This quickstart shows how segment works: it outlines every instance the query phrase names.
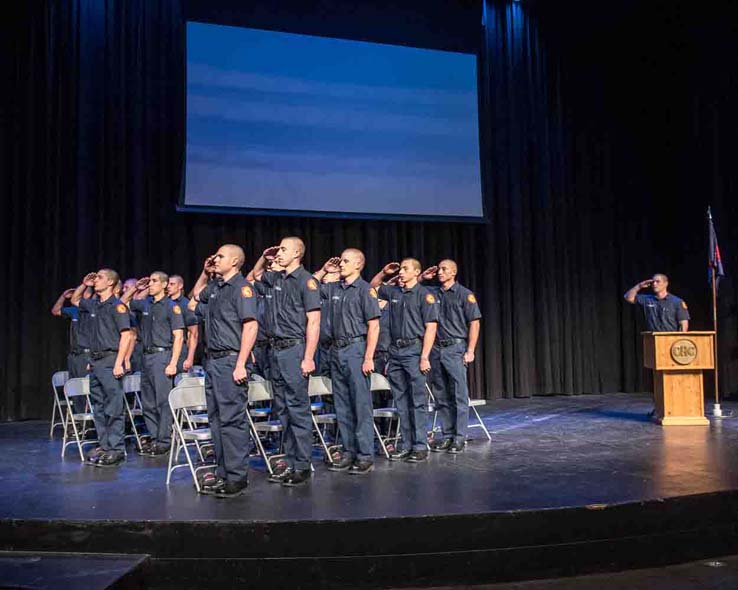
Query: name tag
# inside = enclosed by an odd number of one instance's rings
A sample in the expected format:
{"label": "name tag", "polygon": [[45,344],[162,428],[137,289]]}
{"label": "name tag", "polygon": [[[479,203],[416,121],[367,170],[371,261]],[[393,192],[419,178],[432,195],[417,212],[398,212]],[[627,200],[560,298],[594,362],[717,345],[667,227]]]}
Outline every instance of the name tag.
{"label": "name tag", "polygon": [[282,291],[282,290],[281,286],[275,286],[274,289],[278,291]]}
{"label": "name tag", "polygon": [[148,316],[149,314],[149,312],[143,312],[144,317],[145,316]]}
{"label": "name tag", "polygon": [[332,300],[336,301],[340,301],[341,299],[341,297],[339,296],[334,296],[336,295],[332,296]]}
{"label": "name tag", "polygon": [[397,299],[391,299],[391,303],[399,303],[399,300]]}

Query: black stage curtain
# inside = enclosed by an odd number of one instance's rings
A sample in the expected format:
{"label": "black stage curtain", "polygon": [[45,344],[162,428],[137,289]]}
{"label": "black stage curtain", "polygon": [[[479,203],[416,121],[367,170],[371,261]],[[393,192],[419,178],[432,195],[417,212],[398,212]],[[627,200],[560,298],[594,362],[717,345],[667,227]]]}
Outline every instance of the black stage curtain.
{"label": "black stage curtain", "polygon": [[[709,328],[704,210],[712,203],[728,272],[738,269],[736,183],[736,11],[732,2],[719,3],[707,10],[688,2],[623,3],[606,7],[574,3],[485,3],[480,63],[483,172],[489,224],[422,223],[178,214],[173,209],[179,193],[184,139],[184,6],[180,0],[63,0],[15,4],[2,23],[3,79],[0,180],[5,201],[0,249],[0,309],[6,310],[0,338],[0,419],[44,418],[49,410],[49,376],[64,365],[66,325],[48,312],[57,294],[103,264],[118,269],[125,278],[163,269],[194,281],[203,258],[226,240],[243,244],[250,260],[284,234],[300,234],[308,243],[306,266],[312,269],[349,244],[367,252],[367,276],[387,261],[411,254],[428,265],[448,256],[460,262],[460,280],[478,293],[484,312],[483,342],[471,374],[473,396],[486,398],[640,390],[644,385],[635,312],[620,299],[627,287],[659,270],[672,276],[672,290],[689,301],[695,328]],[[736,289],[728,278],[721,287],[723,390],[738,388]],[[448,10],[469,10],[470,2],[451,2]],[[398,3],[409,23],[408,2]],[[442,21],[427,27],[442,32]]]}

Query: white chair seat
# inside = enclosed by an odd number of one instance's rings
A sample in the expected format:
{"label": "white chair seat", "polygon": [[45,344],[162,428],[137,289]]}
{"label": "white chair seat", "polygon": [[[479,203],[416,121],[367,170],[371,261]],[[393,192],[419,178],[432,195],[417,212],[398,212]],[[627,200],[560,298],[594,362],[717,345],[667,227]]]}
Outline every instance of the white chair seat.
{"label": "white chair seat", "polygon": [[324,414],[320,414],[315,416],[316,423],[321,424],[332,424],[336,423],[336,413],[326,413]]}
{"label": "white chair seat", "polygon": [[374,418],[393,418],[397,416],[398,412],[397,408],[389,407],[384,408],[378,408],[373,410],[373,414]]}
{"label": "white chair seat", "polygon": [[92,412],[86,412],[84,413],[76,413],[72,415],[72,417],[75,421],[79,421],[92,420],[94,416]]}
{"label": "white chair seat", "polygon": [[211,432],[209,428],[201,428],[203,429],[187,430],[183,430],[183,438],[186,440],[209,440],[211,437]]}
{"label": "white chair seat", "polygon": [[271,414],[271,407],[267,407],[263,408],[251,408],[249,411],[250,415],[256,417],[265,417]]}
{"label": "white chair seat", "polygon": [[469,406],[471,407],[475,407],[482,406],[486,405],[486,400],[480,399],[472,399],[474,400],[469,400]]}
{"label": "white chair seat", "polygon": [[254,423],[254,427],[257,432],[281,432],[283,428],[281,422],[277,420],[271,420],[269,421],[258,422]]}

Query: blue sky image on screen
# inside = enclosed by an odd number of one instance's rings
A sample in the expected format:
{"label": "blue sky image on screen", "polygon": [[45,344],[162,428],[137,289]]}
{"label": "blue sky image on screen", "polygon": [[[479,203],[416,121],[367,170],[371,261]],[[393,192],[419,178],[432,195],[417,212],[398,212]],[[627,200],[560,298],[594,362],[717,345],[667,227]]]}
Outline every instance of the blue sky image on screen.
{"label": "blue sky image on screen", "polygon": [[224,207],[366,214],[483,217],[479,160],[476,57],[472,55],[189,22],[187,26],[187,125],[185,206]]}

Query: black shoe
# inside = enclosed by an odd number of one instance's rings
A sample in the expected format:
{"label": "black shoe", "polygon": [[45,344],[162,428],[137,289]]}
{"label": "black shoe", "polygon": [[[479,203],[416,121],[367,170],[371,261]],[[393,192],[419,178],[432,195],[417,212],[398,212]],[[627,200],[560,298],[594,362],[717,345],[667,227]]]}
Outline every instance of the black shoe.
{"label": "black shoe", "polygon": [[303,485],[309,482],[311,475],[311,469],[306,469],[304,470],[297,470],[293,471],[282,481],[282,485],[288,487],[295,487]]}
{"label": "black shoe", "polygon": [[451,445],[453,441],[451,438],[447,438],[439,440],[435,440],[431,443],[430,448],[432,452],[443,452],[448,450]]}
{"label": "black shoe", "polygon": [[420,450],[418,451],[412,451],[407,457],[406,461],[412,463],[418,463],[428,460],[429,454],[427,450]]}
{"label": "black shoe", "polygon": [[374,470],[374,464],[372,461],[364,460],[358,460],[354,462],[349,471],[349,474],[353,474],[360,475],[369,473]]}
{"label": "black shoe", "polygon": [[466,441],[454,441],[449,447],[447,452],[453,454],[461,454],[464,450],[466,445]]}
{"label": "black shoe", "polygon": [[149,452],[147,454],[154,457],[168,454],[170,451],[170,447],[161,443],[157,443],[152,444],[149,448]]}
{"label": "black shoe", "polygon": [[392,461],[402,461],[408,458],[412,451],[405,449],[403,450],[398,450],[390,454],[389,459]]}
{"label": "black shoe", "polygon": [[244,478],[243,480],[237,481],[229,481],[225,482],[224,486],[218,490],[215,491],[213,495],[218,498],[233,498],[241,495],[245,492],[248,485],[248,479]]}
{"label": "black shoe", "polygon": [[345,454],[338,454],[338,457],[335,456],[333,457],[334,461],[330,466],[329,464],[328,470],[336,472],[349,470],[353,463],[353,458]]}
{"label": "black shoe", "polygon": [[268,481],[272,483],[280,483],[294,471],[287,463],[283,461],[279,461],[273,470],[272,474],[269,476]]}
{"label": "black shoe", "polygon": [[125,456],[123,452],[117,451],[107,451],[100,456],[98,460],[95,464],[96,467],[107,468],[116,467],[125,462]]}
{"label": "black shoe", "polygon": [[97,463],[100,458],[104,453],[101,447],[96,447],[90,451],[86,455],[86,459],[85,463],[93,466]]}
{"label": "black shoe", "polygon": [[200,486],[200,493],[206,495],[212,495],[223,490],[226,484],[226,480],[217,476],[214,473],[208,473],[199,480]]}
{"label": "black shoe", "polygon": [[150,455],[153,447],[155,443],[149,439],[141,440],[141,445],[139,449],[136,450],[139,455]]}

